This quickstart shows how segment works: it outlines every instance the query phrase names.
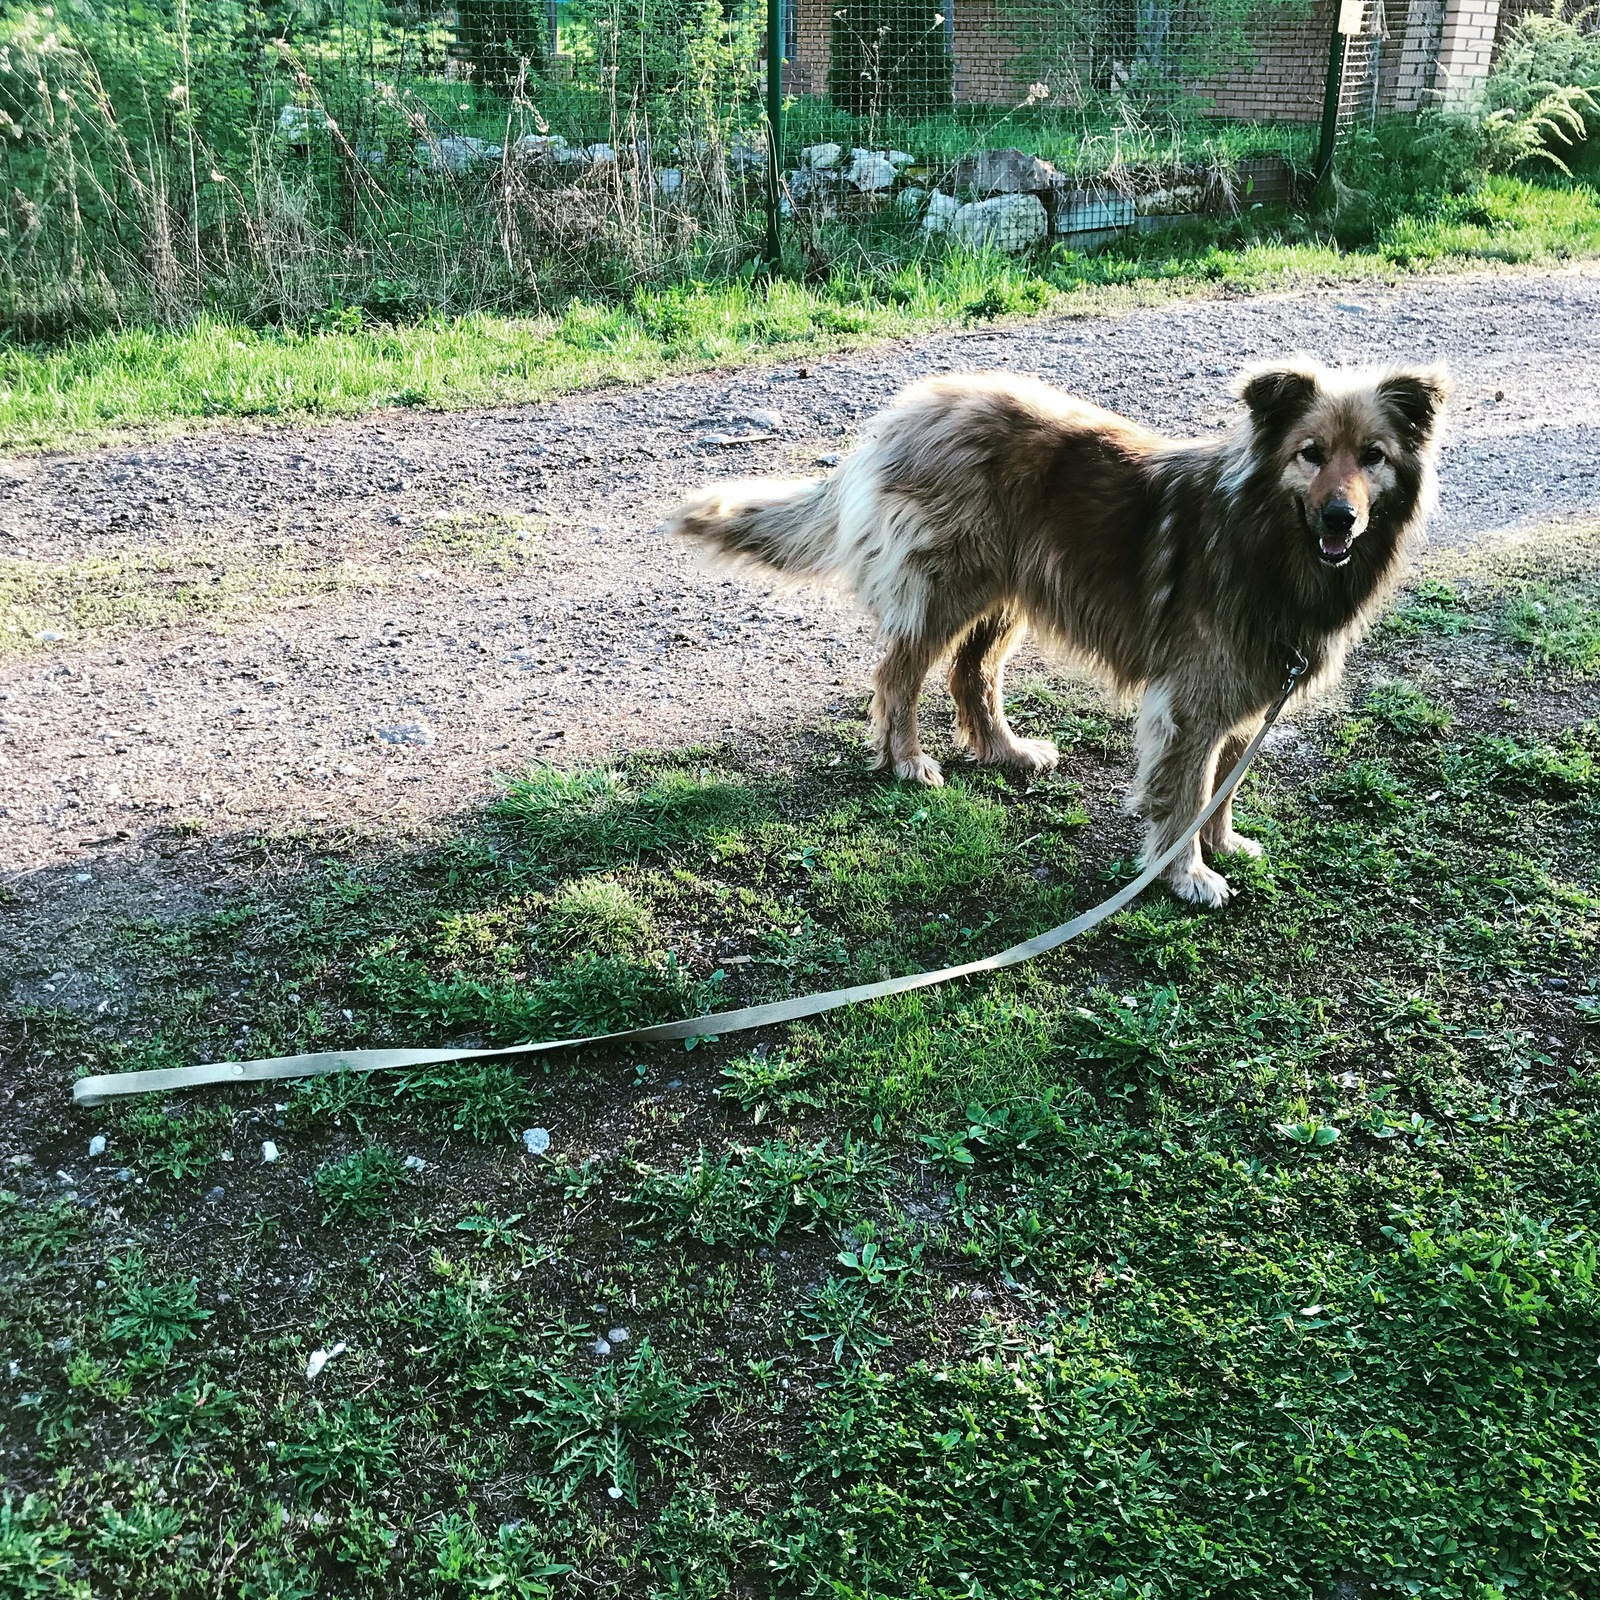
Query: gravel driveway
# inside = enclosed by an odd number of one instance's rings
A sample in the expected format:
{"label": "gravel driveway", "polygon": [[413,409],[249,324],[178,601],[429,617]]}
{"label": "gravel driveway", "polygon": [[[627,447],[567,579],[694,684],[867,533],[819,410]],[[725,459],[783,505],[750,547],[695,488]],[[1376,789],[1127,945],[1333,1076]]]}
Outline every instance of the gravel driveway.
{"label": "gravel driveway", "polygon": [[[0,865],[13,873],[12,907],[63,926],[95,915],[114,880],[155,907],[170,866],[146,851],[161,826],[194,817],[211,837],[339,827],[395,838],[482,801],[497,771],[725,736],[860,705],[871,662],[869,631],[850,609],[826,595],[782,594],[706,572],[653,531],[667,505],[706,476],[820,470],[902,383],[928,373],[990,366],[1036,373],[1163,429],[1210,431],[1229,419],[1228,381],[1242,361],[1303,348],[1331,361],[1443,356],[1455,367],[1459,394],[1435,540],[1456,543],[1511,526],[1600,513],[1600,269],[1405,280],[1394,286],[1203,302],[1008,329],[959,329],[869,351],[519,408],[448,415],[401,413],[311,428],[219,429],[174,442],[0,461],[0,556],[66,563],[117,553],[244,552],[315,574],[320,564],[367,573],[362,581],[263,602],[242,619],[89,636],[0,660]],[[500,568],[429,559],[426,531],[483,522],[525,529],[524,556]]]}

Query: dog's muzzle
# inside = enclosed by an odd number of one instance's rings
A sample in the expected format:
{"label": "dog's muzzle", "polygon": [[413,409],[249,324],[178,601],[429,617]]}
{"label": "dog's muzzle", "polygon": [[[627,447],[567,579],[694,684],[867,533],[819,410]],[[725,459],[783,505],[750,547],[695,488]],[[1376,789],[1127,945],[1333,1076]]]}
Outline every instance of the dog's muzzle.
{"label": "dog's muzzle", "polygon": [[1358,537],[1356,509],[1346,501],[1332,500],[1324,505],[1318,517],[1315,531],[1319,558],[1324,565],[1333,568],[1341,567],[1349,560],[1354,540]]}

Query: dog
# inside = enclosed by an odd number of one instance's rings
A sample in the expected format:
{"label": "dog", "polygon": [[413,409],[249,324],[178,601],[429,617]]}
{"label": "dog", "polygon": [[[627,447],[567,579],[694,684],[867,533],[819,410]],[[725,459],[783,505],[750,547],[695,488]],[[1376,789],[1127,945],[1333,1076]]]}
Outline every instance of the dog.
{"label": "dog", "polygon": [[[877,620],[883,647],[870,714],[878,764],[906,780],[937,786],[943,773],[919,742],[918,701],[925,674],[946,651],[960,737],[977,761],[1039,771],[1057,762],[1054,745],[1014,734],[1003,707],[1004,666],[1029,626],[1142,700],[1136,727],[1137,777],[1128,804],[1145,818],[1147,861],[1170,848],[1198,815],[1284,685],[1286,660],[1297,650],[1308,664],[1300,693],[1330,683],[1396,583],[1436,501],[1435,460],[1450,378],[1441,367],[1335,369],[1298,358],[1246,370],[1234,388],[1244,413],[1226,435],[1177,441],[1029,378],[997,373],[941,377],[912,386],[869,425],[861,445],[830,478],[792,481],[749,480],[709,485],[677,509],[667,528],[736,563],[752,563],[792,579],[841,583]],[[1164,875],[1178,897],[1208,907],[1226,903],[1229,883],[1202,858],[1261,851],[1236,831],[1226,803]]]}

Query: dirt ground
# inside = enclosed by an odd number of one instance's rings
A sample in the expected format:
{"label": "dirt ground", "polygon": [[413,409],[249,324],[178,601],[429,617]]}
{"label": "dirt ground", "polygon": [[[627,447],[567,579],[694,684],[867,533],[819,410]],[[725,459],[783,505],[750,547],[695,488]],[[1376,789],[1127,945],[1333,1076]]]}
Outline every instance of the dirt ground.
{"label": "dirt ground", "polygon": [[[677,495],[710,476],[823,471],[898,386],[930,372],[1000,367],[1037,374],[1162,429],[1208,431],[1230,420],[1229,380],[1244,361],[1303,349],[1330,361],[1443,357],[1459,383],[1435,540],[1453,545],[1508,528],[1600,516],[1599,269],[1586,269],[1409,280],[1392,286],[1197,303],[1014,328],[963,329],[862,352],[518,408],[445,415],[402,413],[310,428],[221,429],[170,442],[0,460],[0,561],[91,567],[109,561],[133,589],[134,626],[83,627],[0,658],[0,1000],[105,1004],[65,952],[104,919],[192,904],[334,837],[392,842],[481,803],[502,771],[635,749],[716,740],[860,705],[872,660],[868,626],[840,600],[711,575],[656,530]],[[200,613],[147,608],[197,581],[231,597]]]}

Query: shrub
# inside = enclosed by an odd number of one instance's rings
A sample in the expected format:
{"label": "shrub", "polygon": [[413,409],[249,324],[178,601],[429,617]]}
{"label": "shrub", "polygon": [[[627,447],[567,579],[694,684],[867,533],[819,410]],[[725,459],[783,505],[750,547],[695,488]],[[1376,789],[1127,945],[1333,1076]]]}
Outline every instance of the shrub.
{"label": "shrub", "polygon": [[518,83],[524,61],[530,74],[542,71],[544,56],[541,12],[545,9],[542,0],[457,0],[456,46],[461,56],[472,65],[475,80],[495,89],[510,89]]}
{"label": "shrub", "polygon": [[1592,10],[1567,18],[1561,0],[1557,0],[1549,13],[1527,14],[1511,29],[1485,90],[1489,116],[1485,125],[1495,157],[1503,164],[1541,156],[1565,168],[1562,153],[1600,128],[1600,32],[1593,29],[1595,14]]}

